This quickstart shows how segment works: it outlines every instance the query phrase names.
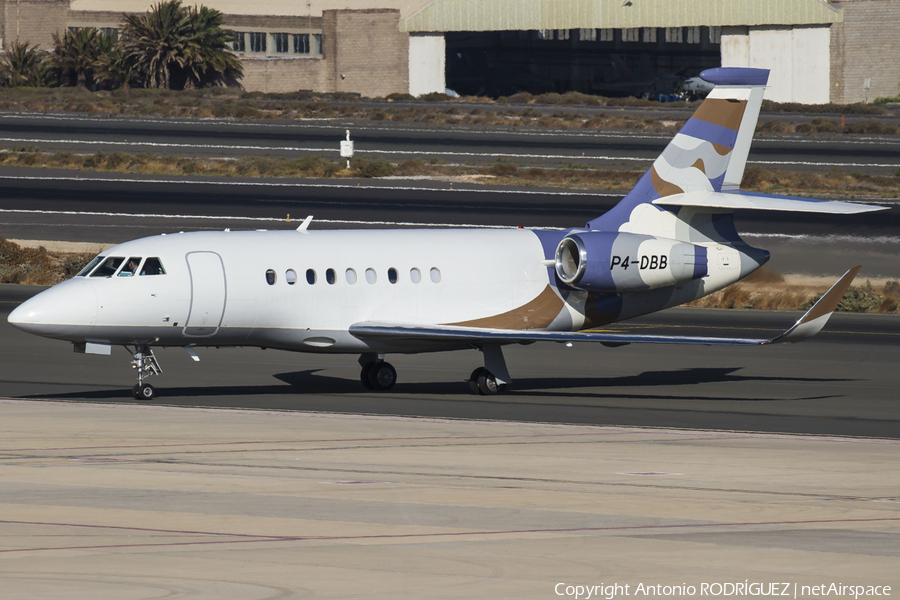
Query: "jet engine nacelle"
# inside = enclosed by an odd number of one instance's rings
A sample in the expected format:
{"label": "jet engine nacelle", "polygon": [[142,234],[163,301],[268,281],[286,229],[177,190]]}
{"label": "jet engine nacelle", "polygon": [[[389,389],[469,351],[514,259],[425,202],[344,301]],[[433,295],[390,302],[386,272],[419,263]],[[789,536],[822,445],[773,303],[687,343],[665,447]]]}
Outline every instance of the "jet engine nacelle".
{"label": "jet engine nacelle", "polygon": [[557,248],[555,256],[555,267],[558,277],[566,284],[582,290],[614,293],[640,291],[680,284],[704,277],[708,274],[707,247],[670,239],[629,233],[616,233],[589,231],[570,234],[561,241]]}

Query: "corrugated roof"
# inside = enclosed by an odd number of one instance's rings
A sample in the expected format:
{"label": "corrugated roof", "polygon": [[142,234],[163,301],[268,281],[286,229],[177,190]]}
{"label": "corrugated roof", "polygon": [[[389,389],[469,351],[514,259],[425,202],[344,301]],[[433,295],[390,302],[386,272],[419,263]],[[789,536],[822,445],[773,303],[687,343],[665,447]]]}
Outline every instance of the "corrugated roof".
{"label": "corrugated roof", "polygon": [[483,31],[559,29],[705,26],[792,25],[842,23],[843,16],[840,10],[821,0],[437,0],[401,21],[401,30],[413,32]]}
{"label": "corrugated roof", "polygon": [[[321,17],[323,10],[336,9],[361,9],[394,8],[401,10],[401,18],[409,17],[435,0],[268,0],[261,2],[249,2],[245,0],[182,0],[185,5],[203,5],[218,10],[226,15],[277,16],[303,16]],[[94,12],[101,11],[134,13],[147,11],[159,0],[71,0],[70,10]]]}

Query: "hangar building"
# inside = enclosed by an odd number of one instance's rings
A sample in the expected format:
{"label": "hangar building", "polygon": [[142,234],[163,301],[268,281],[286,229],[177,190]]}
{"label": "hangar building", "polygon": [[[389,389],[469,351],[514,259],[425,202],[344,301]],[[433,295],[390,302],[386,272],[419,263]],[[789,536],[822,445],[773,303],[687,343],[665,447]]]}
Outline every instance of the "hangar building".
{"label": "hangar building", "polygon": [[[900,18],[900,0],[272,0],[254,3],[236,0],[205,0],[201,2],[224,13],[226,26],[238,33],[232,49],[244,60],[246,90],[282,92],[304,89],[325,92],[348,91],[374,97],[403,92],[418,95],[453,88],[463,93],[508,94],[521,90],[536,92],[573,90],[612,95],[665,87],[671,82],[714,66],[746,66],[772,69],[767,97],[775,101],[809,103],[872,101],[876,96],[900,96],[900,37],[896,33]],[[52,33],[70,28],[95,27],[118,36],[123,13],[146,12],[154,0],[0,0],[0,41],[4,46],[17,39],[49,48]]]}

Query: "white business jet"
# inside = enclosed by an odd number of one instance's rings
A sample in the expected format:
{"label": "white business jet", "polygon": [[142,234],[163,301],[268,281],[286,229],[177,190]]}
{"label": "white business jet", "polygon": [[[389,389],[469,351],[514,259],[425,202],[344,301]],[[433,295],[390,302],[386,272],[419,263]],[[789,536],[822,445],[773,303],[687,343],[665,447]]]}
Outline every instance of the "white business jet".
{"label": "white business jet", "polygon": [[255,346],[295,351],[360,354],[362,384],[372,390],[389,390],[396,381],[396,370],[384,359],[387,354],[479,349],[485,364],[474,371],[468,381],[474,393],[493,394],[503,391],[511,380],[502,352],[502,345],[542,341],[597,342],[612,346],[641,342],[660,343],[744,345],[802,341],[820,331],[860,268],[850,269],[794,326],[773,339],[750,339],[639,335],[593,331],[597,327],[692,301],[733,284],[766,263],[770,253],[745,244],[734,228],[733,211],[740,209],[850,214],[880,209],[855,204],[745,193],[739,189],[769,72],[763,69],[717,68],[701,75],[716,87],[618,206],[582,227],[565,230],[309,230],[310,218],[294,231],[195,232],[155,236],[119,244],[93,259],[77,276],[35,296],[10,313],[9,323],[29,333],[73,342],[76,352],[110,354],[112,345],[128,347],[138,374],[134,398],[150,400],[156,392],[144,379],[161,371],[152,348],[181,346],[196,360],[196,347]]}

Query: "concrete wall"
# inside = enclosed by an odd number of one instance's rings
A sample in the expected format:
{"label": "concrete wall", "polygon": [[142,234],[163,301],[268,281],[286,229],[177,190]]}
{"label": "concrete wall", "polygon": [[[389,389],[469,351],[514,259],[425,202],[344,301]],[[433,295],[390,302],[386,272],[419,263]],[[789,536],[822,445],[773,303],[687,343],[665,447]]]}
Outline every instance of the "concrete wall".
{"label": "concrete wall", "polygon": [[435,92],[443,93],[446,89],[445,69],[446,63],[446,43],[443,35],[425,34],[411,34],[409,38],[409,93],[415,96]]}
{"label": "concrete wall", "polygon": [[333,68],[327,78],[333,89],[326,91],[355,92],[368,97],[380,97],[395,93],[406,93],[409,89],[409,34],[398,31],[400,12],[394,9],[358,11],[324,11],[323,16],[323,53]]}
{"label": "concrete wall", "polygon": [[[871,101],[878,97],[895,97],[900,95],[900,34],[897,29],[900,22],[900,0],[846,0],[838,3],[844,14],[844,22],[833,26],[831,40],[831,70],[832,74],[831,97],[833,102],[844,103]],[[866,93],[864,82],[866,78],[871,78],[871,89]]]}
{"label": "concrete wall", "polygon": [[770,69],[769,86],[765,94],[766,99],[778,102],[797,102],[809,104],[827,103],[830,99],[831,63],[830,47],[832,34],[828,26],[780,27],[723,27],[721,42],[722,66],[763,68]]}
{"label": "concrete wall", "polygon": [[6,48],[17,40],[28,43],[46,50],[52,49],[52,34],[66,31],[67,16],[69,4],[68,0],[22,0],[18,2],[6,0],[0,0],[0,47]]}
{"label": "concrete wall", "polygon": [[246,91],[258,91],[266,93],[283,93],[301,90],[309,90],[321,92],[329,91],[328,86],[328,63],[320,57],[272,58],[251,58],[243,57],[242,62],[244,73],[241,83]]}

